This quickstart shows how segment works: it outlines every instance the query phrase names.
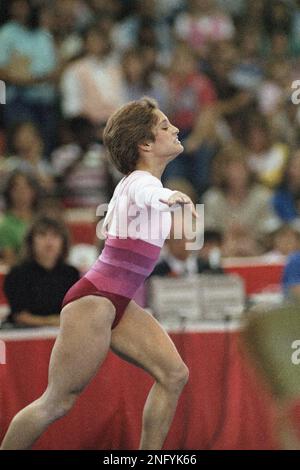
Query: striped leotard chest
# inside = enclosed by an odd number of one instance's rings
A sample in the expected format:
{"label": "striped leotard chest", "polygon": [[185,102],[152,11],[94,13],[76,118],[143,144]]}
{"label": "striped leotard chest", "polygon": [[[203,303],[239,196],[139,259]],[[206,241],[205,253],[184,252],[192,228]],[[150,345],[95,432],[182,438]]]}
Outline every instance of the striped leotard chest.
{"label": "striped leotard chest", "polygon": [[91,282],[95,285],[98,289],[132,298],[137,290],[151,273],[159,257],[161,248],[157,246],[140,239],[107,237],[105,246],[99,258],[85,276]]}
{"label": "striped leotard chest", "polygon": [[[170,231],[171,223],[171,217],[170,212],[147,206],[139,206],[139,193],[136,201],[129,197],[128,187],[132,184],[136,184],[142,175],[146,184],[148,178],[145,172],[137,171],[127,179],[123,179],[117,188],[108,209],[109,228],[106,235],[105,245],[100,256],[85,276],[92,283],[100,290],[120,295],[125,297],[132,298],[137,290],[153,270],[158,259],[164,242]],[[130,224],[132,227],[132,214],[136,214],[134,227],[141,227],[141,230],[130,232]],[[166,197],[173,191],[158,186],[155,192],[162,190]],[[149,176],[149,182],[156,183],[155,178]],[[147,191],[147,187],[142,187],[143,193]],[[124,224],[126,228],[126,233],[124,237]],[[122,221],[118,223],[118,218]]]}

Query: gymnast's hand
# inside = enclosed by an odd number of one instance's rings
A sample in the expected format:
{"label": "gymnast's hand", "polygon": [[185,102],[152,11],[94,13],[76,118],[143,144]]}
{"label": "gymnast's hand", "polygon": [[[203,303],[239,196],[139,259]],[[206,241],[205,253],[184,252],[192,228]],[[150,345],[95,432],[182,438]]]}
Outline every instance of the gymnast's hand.
{"label": "gymnast's hand", "polygon": [[166,204],[170,207],[175,205],[178,204],[182,205],[186,204],[189,206],[194,217],[198,218],[199,216],[196,211],[194,204],[190,198],[185,194],[181,192],[177,191],[171,196],[167,199],[159,199],[159,201]]}

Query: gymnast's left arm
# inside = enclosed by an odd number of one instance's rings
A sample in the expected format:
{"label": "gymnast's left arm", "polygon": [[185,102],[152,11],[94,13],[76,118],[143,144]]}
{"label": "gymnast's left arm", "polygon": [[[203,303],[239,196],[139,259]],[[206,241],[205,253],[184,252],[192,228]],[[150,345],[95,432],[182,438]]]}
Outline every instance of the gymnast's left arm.
{"label": "gymnast's left arm", "polygon": [[179,205],[188,205],[194,217],[199,218],[194,205],[189,196],[179,191],[174,191],[163,187],[161,181],[155,177],[150,175],[146,175],[133,182],[129,188],[129,195],[138,207],[145,207],[149,206],[161,211],[172,210],[176,209]]}
{"label": "gymnast's left arm", "polygon": [[129,198],[134,201],[137,206],[141,208],[146,207],[152,207],[158,210],[164,211],[168,210],[167,205],[161,200],[168,200],[171,196],[176,194],[178,192],[163,187],[159,179],[150,175],[146,175],[139,178],[131,183],[128,192]]}

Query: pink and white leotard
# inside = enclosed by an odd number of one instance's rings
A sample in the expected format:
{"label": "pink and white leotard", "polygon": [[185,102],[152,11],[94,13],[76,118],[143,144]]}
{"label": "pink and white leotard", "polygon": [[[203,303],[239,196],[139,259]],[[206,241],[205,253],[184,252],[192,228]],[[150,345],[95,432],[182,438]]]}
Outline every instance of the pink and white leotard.
{"label": "pink and white leotard", "polygon": [[170,231],[171,225],[171,217],[170,208],[158,199],[168,199],[174,192],[162,186],[161,181],[150,173],[145,171],[136,170],[121,180],[115,189],[114,194],[109,204],[103,227],[106,236],[104,248],[98,259],[82,279],[75,284],[67,293],[63,302],[63,306],[71,301],[86,295],[98,295],[110,298],[116,309],[116,317],[112,328],[119,322],[126,307],[135,294],[137,290],[151,273],[159,257],[162,246]]}

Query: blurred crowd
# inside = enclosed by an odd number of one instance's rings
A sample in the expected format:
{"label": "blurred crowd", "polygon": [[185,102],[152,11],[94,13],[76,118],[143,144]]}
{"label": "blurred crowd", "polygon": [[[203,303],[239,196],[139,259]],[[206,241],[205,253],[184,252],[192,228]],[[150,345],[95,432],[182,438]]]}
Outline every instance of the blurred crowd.
{"label": "blurred crowd", "polygon": [[111,165],[102,143],[102,133],[108,116],[123,103],[146,95],[155,98],[172,123],[179,128],[185,152],[169,164],[163,175],[163,183],[168,187],[186,192],[196,202],[205,203],[205,227],[216,239],[223,256],[234,257],[263,255],[267,257],[285,256],[299,249],[300,211],[300,106],[292,102],[293,84],[300,76],[300,0],[3,0],[1,4],[0,49],[0,78],[6,83],[6,104],[0,106],[0,179],[1,183],[0,254],[5,263],[12,265],[18,258],[27,229],[37,214],[64,220],[65,211],[71,209],[95,209],[99,204],[107,202],[121,176]]}

